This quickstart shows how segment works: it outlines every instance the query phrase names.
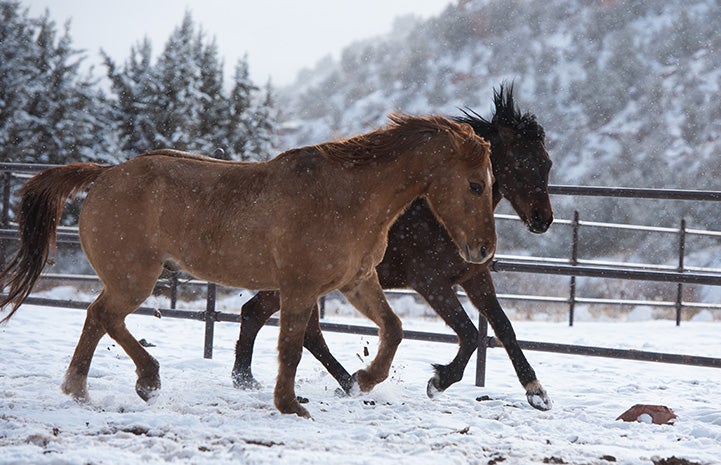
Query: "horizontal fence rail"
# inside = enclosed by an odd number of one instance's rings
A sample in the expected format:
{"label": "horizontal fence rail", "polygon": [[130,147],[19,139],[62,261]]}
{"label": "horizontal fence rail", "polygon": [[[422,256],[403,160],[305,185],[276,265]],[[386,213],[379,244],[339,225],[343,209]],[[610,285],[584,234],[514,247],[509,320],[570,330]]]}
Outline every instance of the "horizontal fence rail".
{"label": "horizontal fence rail", "polygon": [[[721,368],[721,358],[644,351],[629,349],[617,349],[604,347],[586,346],[519,340],[519,346],[525,350],[620,359],[717,368]],[[135,314],[150,316],[175,318],[202,321],[208,321],[208,311],[197,311],[148,307],[138,307]],[[321,327],[324,331],[373,336],[378,336],[378,328],[321,321]],[[457,343],[457,336],[452,334],[409,330],[403,330],[404,339],[428,342]],[[26,300],[26,304],[85,310],[90,302],[42,298],[30,296]],[[213,312],[211,321],[240,323],[241,319],[239,313]],[[483,335],[482,346],[489,348],[502,348],[503,346],[495,337]],[[279,326],[279,318],[271,317],[265,324],[271,326]],[[206,358],[212,358],[208,355],[206,346]]]}
{"label": "horizontal fence rail", "polygon": [[[558,218],[553,222],[573,228],[574,242],[570,259],[497,255],[491,266],[493,272],[515,272],[548,274],[571,277],[569,298],[561,297],[499,294],[498,299],[568,304],[570,308],[569,324],[573,324],[573,308],[576,303],[599,303],[621,305],[649,305],[677,308],[677,324],[680,324],[680,312],[683,307],[721,309],[721,305],[696,302],[686,302],[681,299],[682,285],[687,284],[720,286],[721,282],[721,269],[683,267],[684,239],[687,234],[721,238],[721,231],[710,231],[686,228],[683,221],[680,229],[623,224],[581,221],[577,211],[572,220]],[[677,234],[681,237],[679,251],[679,266],[605,262],[579,259],[577,252],[578,231],[580,227],[604,228]],[[171,308],[140,307],[135,314],[205,321],[204,355],[208,358],[212,357],[214,322],[240,322],[240,314],[216,312],[216,285],[192,279],[180,280],[174,275],[170,280],[159,281],[158,288],[171,288]],[[633,280],[677,283],[679,292],[676,302],[584,298],[575,296],[575,277]],[[518,341],[522,349],[536,351],[721,368],[721,358],[702,357],[698,356],[528,341]],[[707,191],[551,185],[548,191],[553,195],[586,196],[643,199],[721,202],[721,191]],[[56,165],[0,163],[0,174],[3,180],[3,205],[0,223],[0,264],[4,263],[4,244],[18,239],[17,225],[11,222],[9,213],[12,182],[24,181],[33,173]],[[206,288],[206,308],[202,310],[175,309],[175,296],[179,284]],[[485,382],[485,354],[487,348],[502,347],[496,338],[487,335],[487,321],[480,315],[479,320],[480,337],[476,371],[476,385],[483,386]],[[321,321],[322,330],[328,331],[375,336],[378,328]],[[25,301],[29,304],[78,309],[86,309],[90,302],[42,298],[30,295]],[[432,342],[457,343],[457,336],[450,334],[404,330],[404,338]],[[48,274],[43,275],[44,280],[75,282],[100,282],[95,275]],[[79,244],[79,239],[76,227],[59,227],[57,242]],[[518,221],[517,217],[510,215],[496,215],[497,219]],[[390,290],[389,293],[415,293],[407,290]],[[277,326],[278,318],[271,318],[267,324]]]}

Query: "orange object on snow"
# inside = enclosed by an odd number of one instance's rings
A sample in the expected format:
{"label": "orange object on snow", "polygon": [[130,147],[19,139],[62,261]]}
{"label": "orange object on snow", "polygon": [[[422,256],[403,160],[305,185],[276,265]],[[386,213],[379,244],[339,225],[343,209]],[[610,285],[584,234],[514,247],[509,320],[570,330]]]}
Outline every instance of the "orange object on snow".
{"label": "orange object on snow", "polygon": [[638,421],[638,422],[658,424],[665,424],[672,425],[678,417],[669,407],[658,405],[654,405],[636,404],[619,416],[616,420],[622,420],[628,422]]}

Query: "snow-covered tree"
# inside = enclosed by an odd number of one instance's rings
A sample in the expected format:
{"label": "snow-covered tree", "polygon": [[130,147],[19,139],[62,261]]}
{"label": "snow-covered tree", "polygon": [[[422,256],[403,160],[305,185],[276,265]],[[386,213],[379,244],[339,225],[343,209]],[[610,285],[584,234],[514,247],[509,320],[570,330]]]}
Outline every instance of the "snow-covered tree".
{"label": "snow-covered tree", "polygon": [[249,158],[255,160],[267,160],[275,155],[274,150],[278,145],[275,129],[277,126],[277,114],[275,109],[273,89],[269,80],[265,88],[265,96],[262,102],[258,104],[253,112],[252,124],[250,132],[250,137],[247,152]]}
{"label": "snow-covered tree", "polygon": [[150,42],[147,38],[131,49],[130,57],[120,70],[108,55],[104,53],[104,59],[114,96],[112,107],[112,120],[119,142],[118,151],[128,154],[136,154],[152,149],[155,145],[155,135],[154,112],[156,107],[154,100],[158,90],[152,65],[152,47]]}
{"label": "snow-covered tree", "polygon": [[[255,130],[270,134],[267,126],[272,119],[272,109],[264,109],[257,114],[263,119],[262,124],[254,122],[258,88],[249,77],[247,58],[239,59],[229,94],[224,92],[223,67],[215,40],[206,40],[204,33],[194,23],[190,14],[186,14],[180,26],[173,31],[157,61],[153,64],[150,44],[147,40],[131,50],[131,58],[119,69],[108,56],[104,59],[112,84],[114,115],[122,151],[129,157],[145,151],[164,147],[210,154],[220,147],[225,151],[224,158],[242,160],[268,156],[273,138],[268,135],[261,136],[266,142],[259,143],[249,152],[249,142]],[[269,104],[272,100],[267,99],[261,106]]]}
{"label": "snow-covered tree", "polygon": [[251,158],[247,152],[253,128],[251,109],[254,94],[258,89],[249,76],[249,69],[246,56],[238,61],[235,67],[232,87],[230,95],[227,118],[224,124],[227,136],[229,157],[238,160],[247,160]]}
{"label": "snow-covered tree", "polygon": [[205,153],[212,153],[218,148],[227,149],[227,135],[222,123],[226,115],[229,104],[223,92],[223,64],[219,57],[218,48],[214,39],[207,46],[203,48],[198,59],[198,64],[200,69],[199,96],[200,102],[198,128],[198,150]]}
{"label": "snow-covered tree", "polygon": [[0,96],[0,156],[3,160],[48,163],[62,163],[94,159],[95,146],[102,131],[102,118],[106,110],[104,99],[91,78],[80,74],[80,68],[83,58],[80,52],[72,47],[72,41],[69,32],[69,24],[65,26],[64,34],[59,37],[54,23],[47,12],[40,18],[29,18],[27,10],[14,1],[0,1]]}

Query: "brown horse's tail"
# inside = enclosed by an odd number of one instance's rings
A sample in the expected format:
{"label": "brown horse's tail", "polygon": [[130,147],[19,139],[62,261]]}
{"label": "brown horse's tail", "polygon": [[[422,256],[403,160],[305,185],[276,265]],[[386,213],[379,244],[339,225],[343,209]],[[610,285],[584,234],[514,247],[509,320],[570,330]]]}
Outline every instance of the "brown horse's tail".
{"label": "brown horse's tail", "polygon": [[68,165],[46,169],[30,179],[20,190],[21,202],[18,217],[20,240],[20,246],[16,255],[0,273],[0,290],[9,287],[7,295],[0,298],[0,309],[11,303],[12,308],[7,316],[0,321],[1,324],[10,319],[29,294],[40,275],[47,261],[50,249],[55,246],[57,229],[66,200],[84,189],[97,178],[105,168],[93,163],[77,163]]}

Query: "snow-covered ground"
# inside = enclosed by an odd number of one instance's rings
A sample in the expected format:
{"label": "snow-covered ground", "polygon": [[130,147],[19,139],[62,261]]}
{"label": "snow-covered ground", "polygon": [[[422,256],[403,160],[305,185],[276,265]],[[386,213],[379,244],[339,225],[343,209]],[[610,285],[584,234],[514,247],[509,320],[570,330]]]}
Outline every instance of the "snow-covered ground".
{"label": "snow-covered ground", "polygon": [[[448,362],[456,352],[454,344],[402,342],[389,379],[368,394],[344,399],[335,395],[336,383],[307,352],[302,359],[297,378],[297,392],[310,399],[311,420],[279,414],[272,405],[272,392],[277,366],[275,346],[278,328],[264,327],[257,340],[254,372],[265,388],[254,392],[234,390],[230,378],[237,324],[217,324],[213,360],[202,359],[203,323],[132,315],[126,322],[135,336],[156,345],[148,350],[160,361],[163,388],[153,404],[144,404],[134,393],[134,366],[111,339],[102,339],[91,368],[89,387],[92,401],[80,406],[58,390],[84,320],[84,312],[26,305],[0,331],[0,464],[279,464],[537,464],[650,464],[673,455],[700,464],[721,464],[721,369],[703,368],[530,352],[525,352],[555,403],[547,413],[529,407],[503,350],[489,350],[487,387],[474,387],[473,359],[463,380],[433,401],[424,395],[431,362]],[[721,321],[690,321],[677,328],[671,320],[623,322],[581,322],[572,327],[556,322],[515,322],[519,339],[627,348],[718,357],[721,352]],[[330,347],[351,372],[365,365],[364,346],[373,355],[377,338],[327,333]],[[679,418],[674,426],[615,421],[616,417],[636,403],[663,404],[673,409]],[[447,331],[441,323],[424,318],[405,318],[405,329]],[[362,318],[335,317],[331,320],[367,324]],[[489,396],[491,400],[478,401],[479,396]]]}

